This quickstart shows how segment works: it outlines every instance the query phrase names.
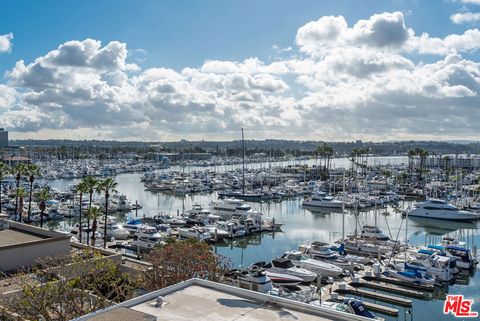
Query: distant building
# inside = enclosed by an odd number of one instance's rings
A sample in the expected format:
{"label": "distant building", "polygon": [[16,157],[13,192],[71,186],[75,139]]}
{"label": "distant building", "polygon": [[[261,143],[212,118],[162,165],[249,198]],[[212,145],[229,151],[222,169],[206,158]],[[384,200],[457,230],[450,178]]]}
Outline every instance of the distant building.
{"label": "distant building", "polygon": [[166,159],[170,160],[171,162],[175,162],[187,160],[207,160],[211,159],[212,155],[209,153],[190,153],[186,152],[188,153],[154,153],[153,155],[153,159],[159,161],[163,161]]}
{"label": "distant building", "polygon": [[3,160],[6,164],[12,167],[20,163],[24,163],[27,164],[31,162],[31,159],[27,157],[19,156],[8,156],[3,159]]}
{"label": "distant building", "polygon": [[4,148],[8,147],[8,131],[6,131],[2,128],[0,128],[0,148]]}
{"label": "distant building", "polygon": [[[445,155],[443,156],[435,156],[427,158],[425,162],[425,166],[429,168],[453,168],[474,169],[480,169],[480,156],[472,156],[470,157],[454,155]],[[416,166],[420,166],[420,159],[416,158],[415,161]]]}

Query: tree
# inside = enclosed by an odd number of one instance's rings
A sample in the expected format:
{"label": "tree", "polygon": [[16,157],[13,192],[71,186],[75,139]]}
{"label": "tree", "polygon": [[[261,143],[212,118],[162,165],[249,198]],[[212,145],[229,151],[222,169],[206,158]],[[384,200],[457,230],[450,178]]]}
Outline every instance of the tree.
{"label": "tree", "polygon": [[40,175],[40,171],[38,166],[34,164],[27,164],[25,168],[25,174],[28,176],[30,185],[29,194],[29,201],[27,218],[27,222],[30,223],[31,209],[32,198],[33,190],[33,185],[35,178],[35,176],[39,176]]}
{"label": "tree", "polygon": [[89,192],[89,189],[85,182],[79,182],[75,187],[75,191],[80,194],[79,195],[79,242],[82,243],[82,202],[83,194],[85,194]]}
{"label": "tree", "polygon": [[116,192],[115,188],[119,185],[118,184],[115,180],[109,177],[99,182],[97,189],[98,193],[104,192],[105,198],[105,206],[104,227],[104,248],[106,248],[107,236],[106,238],[107,230],[107,226],[108,206],[109,202],[110,192]]}
{"label": "tree", "polygon": [[39,208],[41,212],[40,223],[40,227],[43,227],[43,222],[44,214],[46,207],[46,202],[51,196],[48,188],[43,188],[37,193],[37,197],[40,202],[39,204]]}
{"label": "tree", "polygon": [[[88,210],[90,210],[92,206],[92,202],[93,194],[98,185],[98,179],[95,178],[91,176],[88,176],[84,178],[83,182],[88,190],[89,196],[89,206]],[[90,228],[90,219],[87,215],[87,228]],[[89,235],[87,232],[87,245],[89,242]]]}
{"label": "tree", "polygon": [[[9,166],[2,162],[0,162],[0,181],[7,175],[11,173],[11,169]],[[2,211],[2,186],[0,183],[0,214]]]}
{"label": "tree", "polygon": [[[101,215],[101,211],[100,208],[96,207],[92,207],[88,209],[87,214],[87,218],[90,220],[92,220],[92,226],[91,230],[92,234],[91,239],[91,245],[92,247],[95,246],[95,242],[96,238],[95,236],[97,229],[98,217],[102,216]],[[88,236],[88,231],[87,234]]]}
{"label": "tree", "polygon": [[194,277],[205,279],[216,282],[220,281],[230,266],[230,262],[224,257],[213,254],[207,244],[194,239],[170,242],[166,245],[158,247],[152,250],[146,259],[152,264],[152,268],[144,272],[143,283],[145,288],[152,290],[163,288]]}
{"label": "tree", "polygon": [[25,197],[27,197],[27,193],[23,187],[19,187],[16,189],[15,196],[18,200],[18,204],[16,214],[17,216],[17,212],[19,215],[19,221],[22,222],[22,216],[23,212],[24,202]]}
{"label": "tree", "polygon": [[73,319],[106,307],[114,303],[119,303],[132,297],[137,286],[137,281],[125,273],[121,273],[117,265],[114,261],[105,258],[95,251],[81,251],[70,256],[46,259],[30,273],[17,278],[22,294],[18,297],[0,298],[0,320],[10,320],[14,321],[27,320],[65,321]]}
{"label": "tree", "polygon": [[[17,175],[15,176],[16,182],[16,187],[18,190],[20,183],[21,178],[26,172],[26,165],[23,163],[19,163],[14,167],[13,172],[13,173]],[[16,197],[15,212],[16,213],[18,213],[19,207],[19,199],[20,198]],[[20,215],[20,222],[22,218]]]}

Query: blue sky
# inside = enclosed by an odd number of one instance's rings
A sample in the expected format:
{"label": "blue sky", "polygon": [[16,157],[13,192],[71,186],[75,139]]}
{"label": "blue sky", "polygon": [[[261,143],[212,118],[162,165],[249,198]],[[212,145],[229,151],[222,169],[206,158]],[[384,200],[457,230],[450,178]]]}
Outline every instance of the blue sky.
{"label": "blue sky", "polygon": [[233,1],[217,0],[177,1],[146,0],[138,1],[112,0],[48,1],[2,1],[0,33],[14,33],[14,49],[11,53],[0,57],[0,70],[10,69],[17,60],[24,59],[27,63],[69,40],[97,39],[105,43],[114,40],[126,42],[130,49],[142,49],[148,52],[143,67],[163,66],[178,69],[188,66],[200,66],[206,59],[233,60],[242,60],[249,57],[258,57],[266,61],[272,53],[272,45],[283,47],[292,46],[297,29],[307,22],[326,15],[343,15],[348,22],[352,23],[380,12],[402,11],[409,26],[419,32],[427,32],[433,36],[444,36],[450,33],[463,31],[465,26],[450,24],[449,17],[459,6],[458,2],[437,0],[428,1],[342,0],[330,1],[308,0],[253,0]]}
{"label": "blue sky", "polygon": [[480,45],[480,0],[393,0],[343,0],[331,1],[305,0],[293,1],[279,0],[132,1],[55,1],[2,1],[0,15],[0,125],[9,129],[14,137],[168,140],[184,138],[226,139],[238,137],[238,128],[246,127],[258,138],[327,139],[452,139],[476,137],[480,120],[478,95],[480,91],[478,52]]}

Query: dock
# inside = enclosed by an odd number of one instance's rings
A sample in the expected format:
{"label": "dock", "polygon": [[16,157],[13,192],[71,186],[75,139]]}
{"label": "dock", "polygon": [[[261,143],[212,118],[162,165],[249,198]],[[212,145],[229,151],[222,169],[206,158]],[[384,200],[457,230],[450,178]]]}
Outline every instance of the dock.
{"label": "dock", "polygon": [[[380,313],[394,317],[398,317],[399,316],[398,309],[388,307],[374,303],[366,301],[363,301],[363,303],[367,309],[371,311]],[[327,300],[331,301],[338,302],[342,303],[346,297],[339,295],[334,295]]]}
{"label": "dock", "polygon": [[425,292],[434,292],[435,288],[434,286],[430,285],[426,285],[410,283],[406,283],[394,278],[383,276],[366,275],[362,277],[364,280],[371,281],[375,281],[380,282],[397,285],[409,288],[414,289]]}
{"label": "dock", "polygon": [[357,282],[353,281],[348,284],[355,288],[361,288],[363,287],[378,290],[385,292],[389,292],[412,298],[424,299],[427,295],[425,292],[419,291],[413,289],[409,289],[394,285],[385,283],[378,281],[368,281],[360,280]]}
{"label": "dock", "polygon": [[407,307],[412,307],[412,300],[406,299],[391,295],[362,289],[357,288],[344,284],[345,286],[340,285],[334,292],[341,294],[351,294],[356,296],[369,298],[389,303],[400,306]]}

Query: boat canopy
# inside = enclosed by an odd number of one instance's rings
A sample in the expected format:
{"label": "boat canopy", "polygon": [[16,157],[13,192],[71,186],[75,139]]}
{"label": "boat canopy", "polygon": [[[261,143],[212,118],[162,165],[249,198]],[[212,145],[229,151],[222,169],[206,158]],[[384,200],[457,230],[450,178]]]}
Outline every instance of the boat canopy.
{"label": "boat canopy", "polygon": [[294,267],[293,262],[292,264],[291,260],[284,258],[277,258],[272,260],[272,265],[275,267],[283,268],[286,269]]}
{"label": "boat canopy", "polygon": [[433,244],[429,245],[428,244],[427,248],[432,249],[443,251],[444,249],[444,247],[439,245],[431,245]]}
{"label": "boat canopy", "polygon": [[458,251],[465,252],[470,252],[470,249],[460,247],[451,245],[450,245],[446,247],[446,249]]}
{"label": "boat canopy", "polygon": [[425,249],[421,249],[416,253],[423,254],[431,255],[435,253],[434,251]]}

